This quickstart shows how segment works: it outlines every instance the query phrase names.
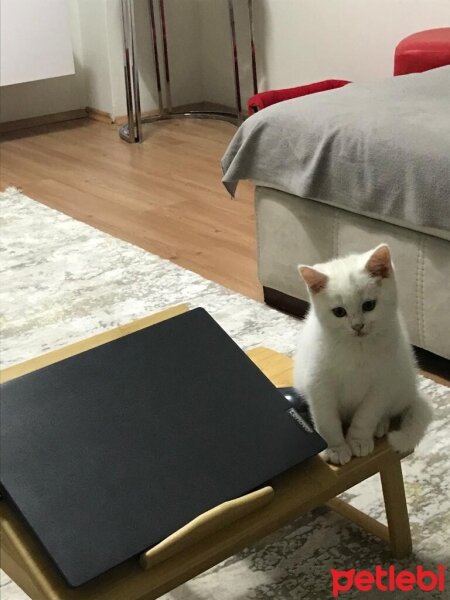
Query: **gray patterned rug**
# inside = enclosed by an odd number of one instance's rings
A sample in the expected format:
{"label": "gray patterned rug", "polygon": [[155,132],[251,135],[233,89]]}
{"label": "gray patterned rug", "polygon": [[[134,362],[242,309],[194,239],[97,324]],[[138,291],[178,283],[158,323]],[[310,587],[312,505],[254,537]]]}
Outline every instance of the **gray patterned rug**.
{"label": "gray patterned rug", "polygon": [[[183,302],[205,307],[243,348],[264,345],[289,354],[293,353],[299,321],[226,289],[145,251],[114,238],[29,199],[16,190],[10,189],[0,195],[1,241],[1,347],[3,368],[47,351],[152,313],[167,306]],[[330,569],[374,569],[375,565],[394,565],[412,570],[418,564],[433,568],[448,561],[450,532],[450,472],[448,466],[450,442],[450,390],[422,377],[421,386],[432,397],[437,417],[427,436],[413,456],[403,462],[415,552],[409,559],[392,563],[384,544],[324,508],[314,511],[165,596],[165,600],[323,600],[331,598]],[[345,493],[345,498],[377,518],[384,519],[379,480],[373,478]],[[346,592],[341,598],[445,598],[447,592],[393,592]],[[1,600],[23,600],[28,597],[2,573]]]}

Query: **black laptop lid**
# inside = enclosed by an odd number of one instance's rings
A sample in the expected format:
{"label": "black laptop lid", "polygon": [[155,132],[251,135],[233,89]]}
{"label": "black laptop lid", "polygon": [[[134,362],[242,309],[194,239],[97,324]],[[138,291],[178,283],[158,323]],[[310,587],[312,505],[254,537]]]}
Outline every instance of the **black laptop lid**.
{"label": "black laptop lid", "polygon": [[326,445],[316,432],[308,433],[288,412],[291,406],[205,310],[196,309],[1,385],[1,481],[3,492],[23,516],[70,586],[78,586],[154,545],[203,512],[223,502],[249,492],[289,468],[322,450]]}

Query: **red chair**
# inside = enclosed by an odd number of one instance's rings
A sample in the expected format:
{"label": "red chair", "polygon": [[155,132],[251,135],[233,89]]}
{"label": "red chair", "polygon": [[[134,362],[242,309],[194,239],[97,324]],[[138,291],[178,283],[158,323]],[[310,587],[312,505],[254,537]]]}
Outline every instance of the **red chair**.
{"label": "red chair", "polygon": [[446,65],[450,65],[450,27],[422,31],[411,35],[403,39],[396,47],[394,61],[394,75],[402,75],[421,72]]}

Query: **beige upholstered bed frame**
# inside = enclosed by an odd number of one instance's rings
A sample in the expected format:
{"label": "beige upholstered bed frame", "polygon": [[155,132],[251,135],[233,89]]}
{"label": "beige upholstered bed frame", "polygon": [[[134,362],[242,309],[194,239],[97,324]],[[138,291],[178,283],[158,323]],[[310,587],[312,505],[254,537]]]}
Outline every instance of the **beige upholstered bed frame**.
{"label": "beige upholstered bed frame", "polygon": [[256,207],[259,278],[264,288],[265,298],[268,303],[298,314],[307,299],[307,292],[297,273],[296,267],[299,263],[310,264],[326,261],[335,256],[353,252],[366,251],[384,241],[390,245],[394,258],[401,306],[413,344],[450,360],[450,232],[427,232],[410,229],[406,224],[394,224],[357,214],[270,188],[256,185]]}

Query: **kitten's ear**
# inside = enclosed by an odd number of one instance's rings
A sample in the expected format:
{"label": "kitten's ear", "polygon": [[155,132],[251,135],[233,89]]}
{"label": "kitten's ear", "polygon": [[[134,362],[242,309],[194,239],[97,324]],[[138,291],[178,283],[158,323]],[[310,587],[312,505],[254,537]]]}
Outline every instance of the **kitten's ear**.
{"label": "kitten's ear", "polygon": [[389,247],[385,244],[381,244],[373,250],[371,255],[365,266],[366,269],[372,277],[387,278],[391,276],[393,270],[390,251]]}
{"label": "kitten's ear", "polygon": [[326,286],[328,280],[328,276],[320,272],[315,269],[308,266],[303,265],[299,265],[298,270],[301,276],[312,293],[316,294],[323,290]]}

